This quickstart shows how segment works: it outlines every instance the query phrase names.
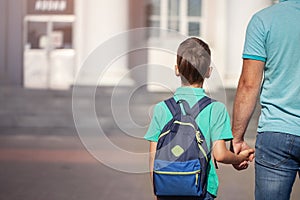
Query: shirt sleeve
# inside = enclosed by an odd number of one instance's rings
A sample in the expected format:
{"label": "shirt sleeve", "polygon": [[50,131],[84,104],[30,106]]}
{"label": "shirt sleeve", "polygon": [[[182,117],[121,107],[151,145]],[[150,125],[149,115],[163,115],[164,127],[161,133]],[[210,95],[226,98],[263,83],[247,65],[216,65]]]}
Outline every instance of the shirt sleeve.
{"label": "shirt sleeve", "polygon": [[230,122],[230,118],[225,106],[225,105],[219,102],[215,102],[212,108],[211,119],[211,125],[210,129],[211,135],[211,141],[213,142],[219,140],[230,140],[233,138],[231,128]]}
{"label": "shirt sleeve", "polygon": [[162,122],[165,120],[163,120],[165,117],[165,113],[163,108],[161,104],[160,103],[156,105],[155,105],[152,118],[147,132],[144,137],[144,139],[149,140],[147,141],[157,142],[160,134],[162,130]]}
{"label": "shirt sleeve", "polygon": [[245,41],[243,55],[243,59],[248,59],[257,60],[261,61],[266,62],[267,58],[266,47],[265,49],[266,33],[265,28],[262,20],[256,15],[254,15],[250,21],[247,28]]}

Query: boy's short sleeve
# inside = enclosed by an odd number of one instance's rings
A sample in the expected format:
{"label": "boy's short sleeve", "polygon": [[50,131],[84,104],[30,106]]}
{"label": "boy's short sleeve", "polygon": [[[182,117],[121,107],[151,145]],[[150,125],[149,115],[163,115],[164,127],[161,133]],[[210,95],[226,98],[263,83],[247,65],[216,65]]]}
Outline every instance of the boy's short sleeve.
{"label": "boy's short sleeve", "polygon": [[158,103],[160,104],[156,104],[156,105],[154,108],[153,115],[147,132],[143,138],[149,141],[157,142],[160,134],[162,130],[163,127],[162,126],[164,122],[165,114],[164,107],[163,109],[162,103]]}
{"label": "boy's short sleeve", "polygon": [[261,19],[256,15],[254,15],[250,21],[247,28],[245,42],[244,46],[243,59],[249,59],[262,61],[266,63],[267,55],[265,47],[266,36],[265,29],[264,25]]}
{"label": "boy's short sleeve", "polygon": [[230,140],[233,138],[231,128],[230,122],[230,118],[225,106],[225,105],[219,102],[215,102],[212,106],[211,115],[211,123],[210,130],[212,143],[213,142],[217,140]]}

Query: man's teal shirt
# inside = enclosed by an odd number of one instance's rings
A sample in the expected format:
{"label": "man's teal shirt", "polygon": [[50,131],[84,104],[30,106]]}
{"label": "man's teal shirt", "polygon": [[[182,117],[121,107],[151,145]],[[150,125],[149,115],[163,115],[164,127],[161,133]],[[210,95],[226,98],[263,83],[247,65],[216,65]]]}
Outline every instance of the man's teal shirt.
{"label": "man's teal shirt", "polygon": [[261,90],[260,98],[262,109],[261,115],[259,121],[258,132],[273,131],[287,133],[300,136],[300,0],[289,0],[274,5],[263,10],[255,14],[248,25],[243,55],[243,59],[248,59],[257,60],[265,62],[264,74],[264,78]]}

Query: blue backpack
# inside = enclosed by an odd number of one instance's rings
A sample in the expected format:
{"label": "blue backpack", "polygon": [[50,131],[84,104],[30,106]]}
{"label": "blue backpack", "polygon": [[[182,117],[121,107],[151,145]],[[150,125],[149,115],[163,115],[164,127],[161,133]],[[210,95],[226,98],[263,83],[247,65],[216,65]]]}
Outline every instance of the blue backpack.
{"label": "blue backpack", "polygon": [[[164,127],[159,137],[155,156],[153,173],[154,191],[156,196],[196,196],[200,197],[205,195],[206,191],[208,165],[210,161],[210,151],[209,151],[204,137],[195,120],[199,113],[209,104],[215,100],[205,97],[200,100],[191,108],[185,100],[180,100],[176,102],[173,97],[165,101],[165,102],[173,116],[173,117]],[[182,113],[180,104],[184,107],[185,114]]]}

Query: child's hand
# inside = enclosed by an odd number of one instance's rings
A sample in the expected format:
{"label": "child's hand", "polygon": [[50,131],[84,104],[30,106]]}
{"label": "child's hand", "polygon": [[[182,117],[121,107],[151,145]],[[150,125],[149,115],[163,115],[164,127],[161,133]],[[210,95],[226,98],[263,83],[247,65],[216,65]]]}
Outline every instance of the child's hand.
{"label": "child's hand", "polygon": [[249,159],[249,158],[253,153],[254,155],[255,150],[253,149],[247,149],[245,150],[240,152],[239,155],[240,155],[247,158],[248,161]]}
{"label": "child's hand", "polygon": [[243,163],[244,160],[245,161],[252,161],[253,159],[255,150],[253,149],[246,149],[248,150],[244,150],[239,153],[238,156],[241,157]]}
{"label": "child's hand", "polygon": [[249,161],[252,162],[254,158],[254,154],[255,150],[253,149],[249,149],[242,151],[237,155],[242,159],[240,164],[235,167],[237,169],[242,170],[248,168],[249,162]]}

